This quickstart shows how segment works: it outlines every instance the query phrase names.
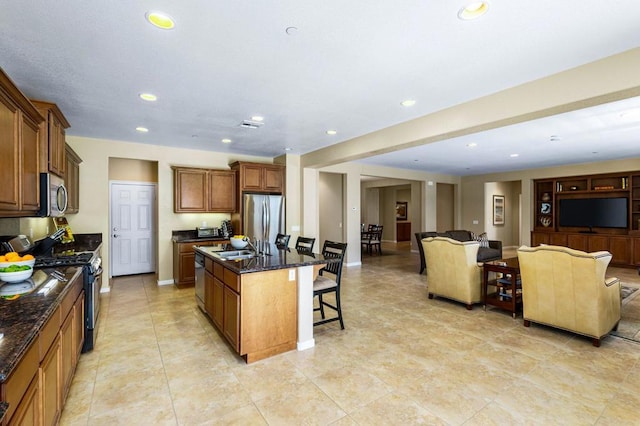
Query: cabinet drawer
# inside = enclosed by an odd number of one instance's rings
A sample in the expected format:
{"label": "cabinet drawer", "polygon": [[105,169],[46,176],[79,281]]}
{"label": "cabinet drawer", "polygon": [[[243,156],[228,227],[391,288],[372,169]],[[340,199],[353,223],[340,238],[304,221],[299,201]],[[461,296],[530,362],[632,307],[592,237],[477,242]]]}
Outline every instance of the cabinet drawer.
{"label": "cabinet drawer", "polygon": [[241,277],[228,269],[224,268],[224,277],[223,282],[232,289],[238,293],[240,293],[240,285],[239,278]]}
{"label": "cabinet drawer", "polygon": [[9,405],[5,418],[10,419],[20,402],[28,387],[38,372],[39,364],[39,345],[37,337],[27,351],[22,359],[4,385],[4,399]]}
{"label": "cabinet drawer", "polygon": [[213,274],[214,274],[214,264],[213,260],[208,257],[206,257],[204,258],[205,264],[205,270],[210,273]]}
{"label": "cabinet drawer", "polygon": [[39,342],[39,357],[38,361],[41,361],[45,356],[49,349],[49,348],[57,336],[60,328],[61,322],[61,307],[58,307],[54,313],[44,326],[40,331]]}
{"label": "cabinet drawer", "polygon": [[179,243],[179,252],[182,253],[186,253],[193,252],[194,250],[193,246],[197,244],[194,243]]}
{"label": "cabinet drawer", "polygon": [[214,277],[218,278],[219,280],[224,282],[224,272],[225,268],[220,264],[216,262],[213,262],[213,273]]}

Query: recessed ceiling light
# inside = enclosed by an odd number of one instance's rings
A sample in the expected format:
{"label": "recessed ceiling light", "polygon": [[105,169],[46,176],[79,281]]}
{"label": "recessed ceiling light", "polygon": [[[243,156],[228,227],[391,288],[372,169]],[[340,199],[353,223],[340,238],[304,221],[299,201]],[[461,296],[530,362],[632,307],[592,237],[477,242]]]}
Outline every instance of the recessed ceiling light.
{"label": "recessed ceiling light", "polygon": [[290,151],[293,149],[290,147],[285,147],[284,150],[286,151]]}
{"label": "recessed ceiling light", "polygon": [[459,10],[458,15],[459,19],[466,20],[471,20],[476,19],[483,15],[488,11],[489,5],[487,1],[478,1],[474,0],[474,1],[469,2],[463,7]]}
{"label": "recessed ceiling light", "polygon": [[147,12],[145,16],[148,21],[153,25],[161,29],[169,30],[175,28],[175,21],[168,15],[162,12]]}
{"label": "recessed ceiling light", "polygon": [[150,130],[149,129],[144,127],[138,126],[140,127],[136,127],[136,131],[140,132],[141,133],[146,133]]}
{"label": "recessed ceiling light", "polygon": [[477,143],[470,143],[466,145],[467,147],[472,148],[476,147],[477,145]]}
{"label": "recessed ceiling light", "polygon": [[561,137],[560,137],[556,135],[551,135],[549,139],[552,142],[556,142],[561,140]]}
{"label": "recessed ceiling light", "polygon": [[264,117],[260,116],[253,116],[252,115],[251,120],[259,122],[262,122],[264,119]]}
{"label": "recessed ceiling light", "polygon": [[225,138],[221,140],[221,142],[227,144],[232,142],[232,140],[227,138]]}
{"label": "recessed ceiling light", "polygon": [[335,130],[328,130],[327,129],[326,134],[331,135],[336,135],[337,133],[337,131]]}
{"label": "recessed ceiling light", "polygon": [[141,99],[146,101],[153,102],[157,100],[157,96],[153,94],[149,93],[140,93],[139,96]]}
{"label": "recessed ceiling light", "polygon": [[510,157],[514,158],[519,156],[519,154],[517,154],[513,153],[515,154],[510,154]]}
{"label": "recessed ceiling light", "polygon": [[416,101],[412,99],[408,99],[401,102],[401,105],[405,107],[410,107],[415,105]]}

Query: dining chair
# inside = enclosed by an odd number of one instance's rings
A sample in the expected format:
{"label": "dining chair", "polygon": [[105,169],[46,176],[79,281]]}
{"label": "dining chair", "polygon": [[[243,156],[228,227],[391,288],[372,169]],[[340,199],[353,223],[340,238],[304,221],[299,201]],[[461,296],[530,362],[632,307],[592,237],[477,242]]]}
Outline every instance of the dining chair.
{"label": "dining chair", "polygon": [[381,255],[381,238],[383,230],[383,225],[369,225],[369,231],[361,233],[361,244],[363,248],[365,248],[368,254],[371,256],[374,250]]}
{"label": "dining chair", "polygon": [[315,238],[312,238],[299,236],[297,239],[295,247],[298,252],[301,253],[312,253],[313,251],[313,247],[315,243]]}
{"label": "dining chair", "polygon": [[[320,311],[321,320],[314,321],[314,326],[324,324],[335,321],[339,321],[341,329],[344,329],[344,325],[340,300],[340,288],[342,268],[347,245],[347,243],[336,242],[325,240],[323,245],[322,254],[325,259],[339,259],[339,261],[329,262],[324,268],[320,270],[318,277],[314,280],[313,287],[313,296],[318,298],[318,307],[313,311]],[[325,313],[325,307],[332,309],[337,312],[337,317],[326,318]],[[322,297],[331,293],[335,293],[335,304],[329,303]],[[333,278],[328,277],[327,274],[332,274]]]}
{"label": "dining chair", "polygon": [[291,235],[278,233],[276,237],[275,243],[277,247],[281,248],[285,248],[288,247],[289,242],[290,238],[290,236]]}

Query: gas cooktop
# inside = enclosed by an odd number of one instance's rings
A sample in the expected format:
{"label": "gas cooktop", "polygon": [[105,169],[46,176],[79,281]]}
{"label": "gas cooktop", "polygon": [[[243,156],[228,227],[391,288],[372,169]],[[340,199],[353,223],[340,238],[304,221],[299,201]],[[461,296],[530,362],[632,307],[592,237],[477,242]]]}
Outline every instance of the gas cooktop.
{"label": "gas cooktop", "polygon": [[49,256],[36,256],[36,260],[34,268],[42,268],[64,266],[83,266],[89,264],[94,254],[91,252],[86,252],[84,253],[79,253],[67,255]]}

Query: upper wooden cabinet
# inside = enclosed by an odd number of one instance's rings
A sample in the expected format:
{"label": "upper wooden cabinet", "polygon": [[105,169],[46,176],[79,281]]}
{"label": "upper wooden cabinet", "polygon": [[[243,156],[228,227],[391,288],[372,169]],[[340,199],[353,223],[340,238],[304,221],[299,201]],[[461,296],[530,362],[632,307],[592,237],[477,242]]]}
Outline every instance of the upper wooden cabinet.
{"label": "upper wooden cabinet", "polygon": [[236,208],[236,172],[232,170],[215,170],[181,167],[173,167],[174,173],[174,212],[181,213],[234,212]]}
{"label": "upper wooden cabinet", "polygon": [[4,72],[0,68],[0,177],[2,181],[0,188],[0,217],[35,216],[39,208],[39,134],[40,130],[39,126],[43,119],[36,108],[19,90]]}
{"label": "upper wooden cabinet", "polygon": [[68,205],[65,214],[74,214],[79,212],[79,184],[80,164],[82,160],[74,150],[68,145],[65,146],[66,154],[65,156],[66,160],[66,170],[65,183],[68,195]]}
{"label": "upper wooden cabinet", "polygon": [[66,138],[65,131],[70,125],[56,104],[42,101],[32,100],[32,102],[36,107],[45,120],[40,127],[41,149],[41,164],[42,172],[50,172],[64,178],[66,162],[65,160],[66,148]]}
{"label": "upper wooden cabinet", "polygon": [[261,192],[277,194],[284,194],[284,173],[285,167],[280,165],[242,162],[234,162],[229,166],[234,170],[238,170],[239,192]]}

